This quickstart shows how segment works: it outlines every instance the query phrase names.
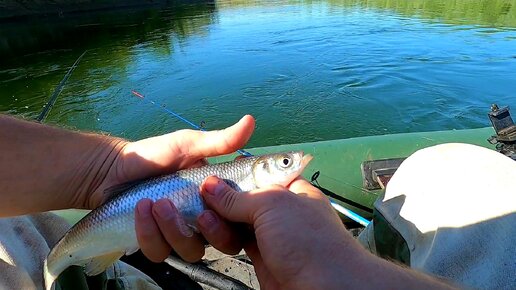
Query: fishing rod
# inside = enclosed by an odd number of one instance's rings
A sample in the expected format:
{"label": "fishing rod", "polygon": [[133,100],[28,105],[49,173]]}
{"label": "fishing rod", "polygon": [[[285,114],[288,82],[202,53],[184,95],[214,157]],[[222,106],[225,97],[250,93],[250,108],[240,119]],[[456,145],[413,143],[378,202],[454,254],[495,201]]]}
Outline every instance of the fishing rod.
{"label": "fishing rod", "polygon": [[[162,109],[166,112],[184,122],[188,124],[194,128],[201,131],[207,131],[203,127],[199,126],[171,110],[166,107],[165,105],[161,105],[155,102],[151,99],[132,89],[131,93],[137,97],[146,101]],[[238,149],[237,152],[242,155],[246,157],[254,156],[252,154],[242,149]]]}
{"label": "fishing rod", "polygon": [[372,222],[368,220],[361,216],[355,212],[344,207],[330,200],[330,202],[333,208],[340,213],[363,226],[366,227]]}
{"label": "fishing rod", "polygon": [[192,264],[184,261],[180,258],[171,255],[166,258],[164,262],[174,268],[186,275],[191,279],[197,282],[202,283],[215,288],[215,289],[230,290],[252,290],[247,285],[236,279],[214,270],[209,268],[201,263]]}
{"label": "fishing rod", "polygon": [[[151,99],[136,91],[135,89],[130,92],[137,97],[144,100],[149,103],[162,109],[166,112],[175,117],[188,124],[194,128],[202,131],[206,131],[204,128],[199,126],[180,115],[169,109],[165,105],[161,105],[157,103]],[[331,200],[330,201],[331,205],[335,210],[349,218],[354,221],[364,226],[365,227],[371,222],[369,221],[353,211],[345,208]],[[244,156],[249,157],[254,155],[242,149],[236,151]]]}
{"label": "fishing rod", "polygon": [[45,105],[43,109],[39,115],[36,119],[37,122],[43,122],[45,118],[46,118],[56,101],[58,96],[59,96],[63,89],[65,84],[75,68],[77,67],[80,61],[85,54],[86,54],[87,50],[85,50],[76,60],[73,65],[69,69],[59,84],[54,91],[49,100]]}

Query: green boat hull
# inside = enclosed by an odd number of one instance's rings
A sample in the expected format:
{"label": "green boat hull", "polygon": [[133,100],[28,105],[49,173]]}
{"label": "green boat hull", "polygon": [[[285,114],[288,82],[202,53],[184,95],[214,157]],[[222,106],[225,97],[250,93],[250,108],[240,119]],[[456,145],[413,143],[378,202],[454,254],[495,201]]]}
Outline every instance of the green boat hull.
{"label": "green boat hull", "polygon": [[[356,212],[366,218],[370,218],[374,201],[382,194],[381,190],[370,191],[363,188],[361,165],[364,161],[393,158],[406,157],[420,149],[439,144],[456,142],[474,144],[489,148],[494,148],[487,140],[495,131],[490,127],[485,128],[460,130],[408,133],[374,136],[296,144],[283,145],[248,149],[253,154],[257,155],[283,151],[302,150],[306,153],[312,154],[314,158],[309,166],[302,175],[309,180],[317,170],[320,174],[317,180],[321,187],[337,195],[342,198],[332,200],[351,210]],[[87,211],[68,210],[58,212],[73,224],[84,215]],[[233,154],[209,159],[212,162],[221,162],[231,160],[237,156]],[[350,201],[345,203],[342,199]]]}
{"label": "green boat hull", "polygon": [[[489,148],[495,148],[486,140],[495,133],[491,127],[475,129],[425,132],[383,135],[306,143],[275,146],[250,149],[248,151],[256,155],[268,153],[291,150],[302,150],[306,153],[312,154],[314,158],[309,166],[302,175],[309,180],[316,171],[321,171],[317,180],[320,186],[338,195],[359,205],[354,206],[336,199],[331,199],[343,206],[354,211],[367,218],[371,218],[371,210],[375,201],[381,194],[381,190],[370,191],[363,189],[361,165],[364,161],[393,158],[406,157],[420,149],[439,144],[456,142],[474,144]],[[226,156],[215,158],[216,163],[230,159]]]}

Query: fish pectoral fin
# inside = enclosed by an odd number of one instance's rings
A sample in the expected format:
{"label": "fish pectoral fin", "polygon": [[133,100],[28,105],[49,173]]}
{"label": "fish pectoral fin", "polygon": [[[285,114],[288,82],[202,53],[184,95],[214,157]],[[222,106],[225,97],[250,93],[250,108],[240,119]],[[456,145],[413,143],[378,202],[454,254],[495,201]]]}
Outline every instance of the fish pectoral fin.
{"label": "fish pectoral fin", "polygon": [[112,252],[114,253],[109,253],[104,255],[95,257],[90,260],[85,266],[85,268],[84,272],[89,276],[94,276],[99,274],[106,270],[106,269],[119,259],[124,255],[124,252]]}

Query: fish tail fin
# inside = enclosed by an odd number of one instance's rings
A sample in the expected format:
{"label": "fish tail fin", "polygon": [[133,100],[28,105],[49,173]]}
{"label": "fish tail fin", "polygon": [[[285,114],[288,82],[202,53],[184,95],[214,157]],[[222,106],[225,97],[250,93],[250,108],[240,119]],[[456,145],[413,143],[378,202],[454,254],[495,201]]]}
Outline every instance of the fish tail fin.
{"label": "fish tail fin", "polygon": [[77,258],[78,253],[62,255],[56,255],[53,249],[44,262],[43,271],[43,275],[45,286],[45,290],[55,290],[55,282],[61,273],[66,270],[69,266],[73,265],[84,266],[86,275],[91,276],[97,275],[103,272],[108,267],[118,260],[124,253],[124,251],[118,251],[104,254],[86,259]]}
{"label": "fish tail fin", "polygon": [[[43,271],[43,275],[45,287],[45,290],[55,290],[55,282],[59,275],[71,265],[73,264],[73,262],[65,258],[69,257],[64,258],[57,254],[54,247],[50,253],[47,258],[44,262]],[[72,257],[70,254],[70,258]]]}
{"label": "fish tail fin", "polygon": [[48,257],[44,262],[43,272],[43,276],[46,290],[54,290],[55,288],[54,283],[57,278],[59,274],[60,273],[54,273],[56,272],[50,270],[48,264]]}

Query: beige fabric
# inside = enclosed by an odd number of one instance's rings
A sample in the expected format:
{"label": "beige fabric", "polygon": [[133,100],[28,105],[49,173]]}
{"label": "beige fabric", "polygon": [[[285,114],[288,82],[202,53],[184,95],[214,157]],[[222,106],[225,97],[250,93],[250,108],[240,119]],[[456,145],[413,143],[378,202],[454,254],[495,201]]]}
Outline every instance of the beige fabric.
{"label": "beige fabric", "polygon": [[[505,156],[489,149],[467,144],[443,144],[418,151],[404,161],[387,186],[384,198],[375,204],[376,208],[403,237],[409,246],[411,267],[430,273],[445,277],[468,287],[488,289],[516,289],[516,162]],[[362,242],[372,238],[370,234],[368,238],[361,237]],[[365,230],[364,235],[371,232]]]}
{"label": "beige fabric", "polygon": [[[205,249],[205,255],[203,256],[203,260],[209,268],[241,282],[251,289],[260,290],[260,286],[256,274],[254,267],[249,263],[241,261],[240,259],[248,259],[244,250],[242,250],[236,255],[227,255],[210,246]],[[214,290],[215,288],[202,284],[201,284],[204,290]]]}
{"label": "beige fabric", "polygon": [[[48,254],[50,247],[56,243],[69,227],[68,223],[63,219],[51,213],[42,213],[33,215],[0,219],[0,289],[43,289],[43,273],[42,275],[43,262]],[[136,269],[121,262],[117,262],[114,266],[110,267],[107,271],[108,279],[117,276],[127,289],[150,289],[148,290],[160,289],[150,278]]]}
{"label": "beige fabric", "polygon": [[149,277],[135,268],[129,265],[119,261],[115,263],[112,267],[110,267],[106,270],[106,274],[108,279],[117,278],[123,285],[124,289],[129,290],[160,290],[161,288]]}

